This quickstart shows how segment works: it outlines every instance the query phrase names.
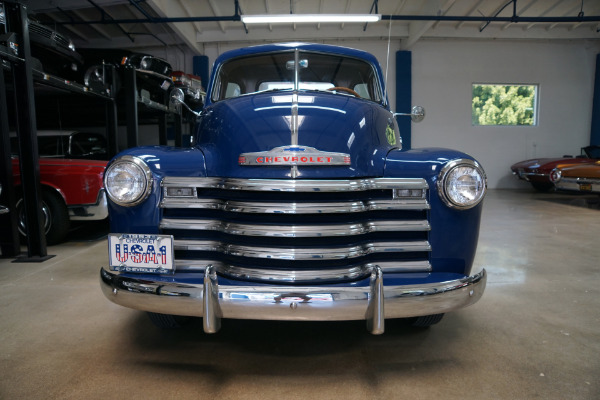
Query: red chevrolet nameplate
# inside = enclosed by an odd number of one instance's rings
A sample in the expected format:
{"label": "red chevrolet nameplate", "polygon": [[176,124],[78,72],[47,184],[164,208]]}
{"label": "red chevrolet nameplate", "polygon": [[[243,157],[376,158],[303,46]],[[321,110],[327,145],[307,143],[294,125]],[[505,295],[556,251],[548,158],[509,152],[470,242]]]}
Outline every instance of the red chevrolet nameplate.
{"label": "red chevrolet nameplate", "polygon": [[326,152],[318,150],[312,147],[304,146],[281,146],[268,151],[249,153],[244,153],[239,156],[239,165],[266,166],[315,165],[325,166],[342,165],[350,165],[350,155],[344,153]]}

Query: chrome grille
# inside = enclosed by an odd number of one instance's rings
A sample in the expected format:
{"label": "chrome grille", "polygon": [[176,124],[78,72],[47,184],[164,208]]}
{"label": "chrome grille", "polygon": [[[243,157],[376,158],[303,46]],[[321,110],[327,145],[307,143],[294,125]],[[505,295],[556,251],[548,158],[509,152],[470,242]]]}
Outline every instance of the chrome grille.
{"label": "chrome grille", "polygon": [[70,40],[63,35],[55,31],[49,27],[43,25],[35,22],[30,22],[29,27],[30,32],[38,35],[52,40],[59,45],[65,48],[69,49]]}
{"label": "chrome grille", "polygon": [[424,179],[381,178],[338,180],[295,180],[196,178],[181,178],[169,177],[162,180],[162,218],[160,222],[161,233],[173,235],[177,271],[202,271],[208,265],[214,265],[221,274],[232,278],[279,283],[299,283],[350,280],[359,279],[368,275],[374,265],[378,265],[386,272],[430,272],[428,232],[431,228],[429,222],[428,184]]}
{"label": "chrome grille", "polygon": [[53,30],[43,25],[34,22],[30,22],[29,28],[30,32],[46,38],[51,38],[54,32]]}

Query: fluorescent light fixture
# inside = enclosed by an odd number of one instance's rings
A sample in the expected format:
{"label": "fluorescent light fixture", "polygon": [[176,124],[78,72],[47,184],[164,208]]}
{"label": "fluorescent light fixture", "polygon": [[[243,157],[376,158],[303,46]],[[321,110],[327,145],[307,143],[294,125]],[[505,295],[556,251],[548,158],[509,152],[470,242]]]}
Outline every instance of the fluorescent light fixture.
{"label": "fluorescent light fixture", "polygon": [[289,23],[325,23],[329,22],[334,23],[359,22],[376,22],[381,20],[381,14],[270,14],[264,15],[241,15],[241,21],[246,24],[266,24]]}

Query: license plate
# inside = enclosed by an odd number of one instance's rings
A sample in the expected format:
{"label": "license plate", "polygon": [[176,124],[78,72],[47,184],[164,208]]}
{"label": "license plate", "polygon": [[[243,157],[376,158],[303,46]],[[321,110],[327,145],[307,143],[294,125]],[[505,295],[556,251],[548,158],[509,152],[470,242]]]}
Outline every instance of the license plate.
{"label": "license plate", "polygon": [[174,271],[173,250],[173,237],[169,235],[122,234],[109,234],[108,238],[109,250],[109,265],[112,270],[120,271],[150,273],[168,273]]}
{"label": "license plate", "polygon": [[590,184],[579,184],[579,190],[582,191],[591,191],[592,189],[592,185]]}

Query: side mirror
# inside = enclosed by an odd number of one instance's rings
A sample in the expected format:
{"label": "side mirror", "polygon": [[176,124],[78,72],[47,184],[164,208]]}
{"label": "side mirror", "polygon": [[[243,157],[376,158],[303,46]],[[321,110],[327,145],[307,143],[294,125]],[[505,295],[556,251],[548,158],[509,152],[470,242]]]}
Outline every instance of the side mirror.
{"label": "side mirror", "polygon": [[182,105],[189,111],[193,114],[199,117],[200,113],[200,112],[195,111],[190,108],[184,101],[185,96],[183,90],[179,88],[175,88],[171,90],[170,95],[170,104],[175,107]]}
{"label": "side mirror", "polygon": [[392,115],[397,116],[410,116],[412,121],[413,122],[417,123],[422,121],[425,117],[425,110],[423,107],[419,106],[414,106],[411,110],[410,114],[404,113],[395,113]]}

